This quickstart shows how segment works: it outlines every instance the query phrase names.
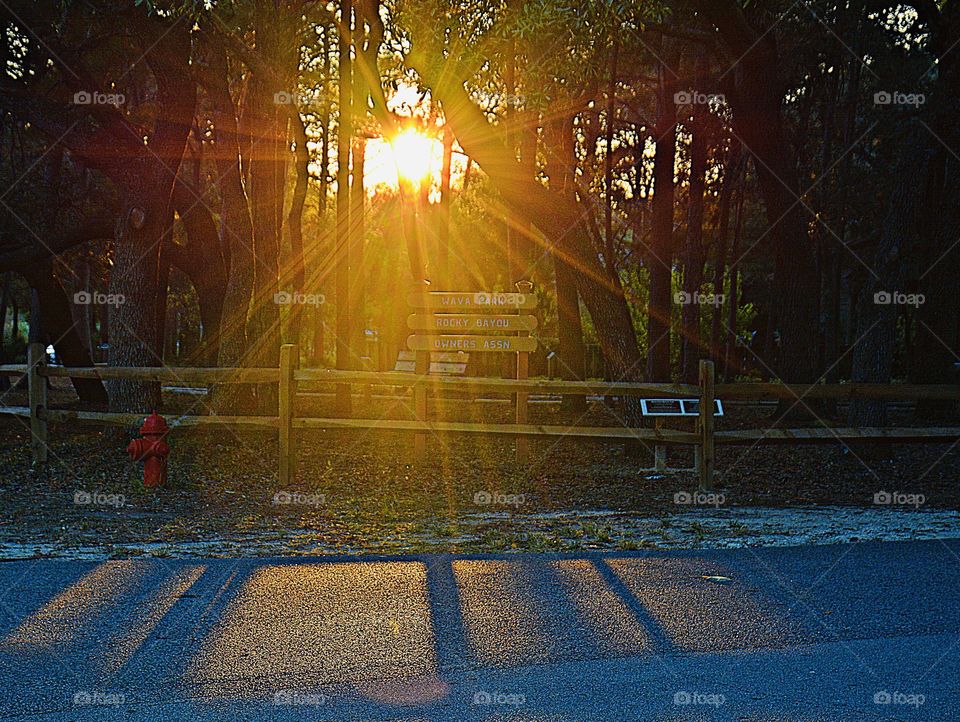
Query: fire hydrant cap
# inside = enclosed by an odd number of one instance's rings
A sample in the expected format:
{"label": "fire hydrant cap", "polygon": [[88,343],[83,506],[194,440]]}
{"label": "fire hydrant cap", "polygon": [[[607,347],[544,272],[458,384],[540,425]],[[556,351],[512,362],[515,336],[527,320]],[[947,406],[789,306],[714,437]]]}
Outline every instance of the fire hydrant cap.
{"label": "fire hydrant cap", "polygon": [[169,431],[169,429],[163,417],[159,415],[154,411],[149,417],[145,418],[144,422],[140,429],[140,434],[163,434]]}

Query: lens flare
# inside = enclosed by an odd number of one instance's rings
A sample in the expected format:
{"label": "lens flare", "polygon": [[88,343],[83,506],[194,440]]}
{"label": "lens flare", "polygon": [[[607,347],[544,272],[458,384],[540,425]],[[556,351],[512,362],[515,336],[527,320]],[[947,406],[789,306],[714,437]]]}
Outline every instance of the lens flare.
{"label": "lens flare", "polygon": [[433,173],[433,140],[413,129],[409,129],[398,135],[391,143],[391,148],[394,161],[396,165],[399,178],[405,182],[417,184],[426,179]]}

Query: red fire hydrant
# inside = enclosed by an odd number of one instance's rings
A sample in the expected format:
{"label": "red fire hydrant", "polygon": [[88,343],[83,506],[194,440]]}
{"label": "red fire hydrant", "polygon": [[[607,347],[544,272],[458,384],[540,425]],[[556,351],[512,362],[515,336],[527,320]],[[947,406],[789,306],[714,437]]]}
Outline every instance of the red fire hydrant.
{"label": "red fire hydrant", "polygon": [[170,449],[165,439],[169,429],[164,419],[155,412],[145,419],[140,431],[144,438],[135,439],[130,442],[126,450],[133,461],[144,461],[144,487],[156,487],[165,483],[167,476],[167,459]]}

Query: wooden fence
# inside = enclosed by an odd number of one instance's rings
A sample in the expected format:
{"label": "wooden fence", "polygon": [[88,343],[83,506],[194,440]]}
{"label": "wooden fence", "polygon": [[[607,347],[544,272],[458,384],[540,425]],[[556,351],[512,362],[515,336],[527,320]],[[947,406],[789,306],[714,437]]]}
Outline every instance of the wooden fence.
{"label": "wooden fence", "polygon": [[[214,385],[243,383],[278,384],[278,416],[181,416],[170,421],[171,428],[213,426],[277,428],[279,441],[279,481],[290,485],[295,475],[297,429],[358,429],[391,431],[506,435],[521,438],[572,438],[639,441],[659,445],[688,445],[699,447],[698,475],[701,488],[710,489],[714,478],[715,444],[816,443],[867,441],[894,443],[960,441],[960,427],[915,428],[909,427],[758,429],[717,431],[713,413],[715,397],[727,401],[784,400],[797,403],[821,399],[844,400],[864,399],[885,401],[960,400],[960,385],[851,384],[798,386],[773,383],[743,383],[715,384],[713,362],[700,361],[699,385],[616,382],[446,377],[396,372],[346,371],[299,367],[299,350],[294,344],[281,347],[279,368],[220,368],[114,367],[70,368],[47,365],[44,346],[30,344],[27,365],[0,365],[0,375],[27,375],[29,407],[0,406],[0,414],[29,418],[34,461],[46,463],[49,424],[68,421],[102,425],[139,426],[144,414],[48,409],[46,378],[78,378],[125,379],[182,384]],[[698,398],[700,411],[695,431],[649,428],[605,427],[428,421],[425,407],[418,406],[415,420],[304,417],[296,414],[296,397],[299,384],[348,384],[410,388],[426,399],[425,389],[440,394],[452,390],[474,397],[484,392],[666,398]]]}

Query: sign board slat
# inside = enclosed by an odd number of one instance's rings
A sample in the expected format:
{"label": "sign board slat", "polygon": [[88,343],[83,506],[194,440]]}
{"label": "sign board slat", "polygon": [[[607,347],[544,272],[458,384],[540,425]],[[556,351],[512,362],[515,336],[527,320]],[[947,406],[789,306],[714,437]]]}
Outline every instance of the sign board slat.
{"label": "sign board slat", "polygon": [[[431,362],[452,363],[467,363],[470,355],[462,352],[443,352],[441,353],[431,353]],[[411,362],[415,362],[415,352],[410,350],[402,349],[398,352],[397,361]]]}
{"label": "sign board slat", "polygon": [[[467,363],[434,362],[430,364],[429,373],[434,374],[459,375],[464,375],[466,371]],[[415,361],[407,361],[397,360],[393,371],[415,373]]]}
{"label": "sign board slat", "polygon": [[419,294],[414,293],[408,296],[408,302],[410,306],[417,308],[454,311],[458,310],[479,311],[490,311],[500,309],[534,309],[537,305],[537,299],[534,294],[479,292],[434,292]]}
{"label": "sign board slat", "polygon": [[452,351],[456,350],[472,352],[534,352],[537,347],[537,340],[529,337],[474,336],[454,335],[410,335],[407,340],[408,349],[423,351]]}
{"label": "sign board slat", "polygon": [[537,317],[530,315],[494,315],[472,314],[411,314],[407,319],[407,324],[410,329],[420,331],[434,331],[442,333],[493,332],[501,333],[519,331],[531,332],[537,328]]}

